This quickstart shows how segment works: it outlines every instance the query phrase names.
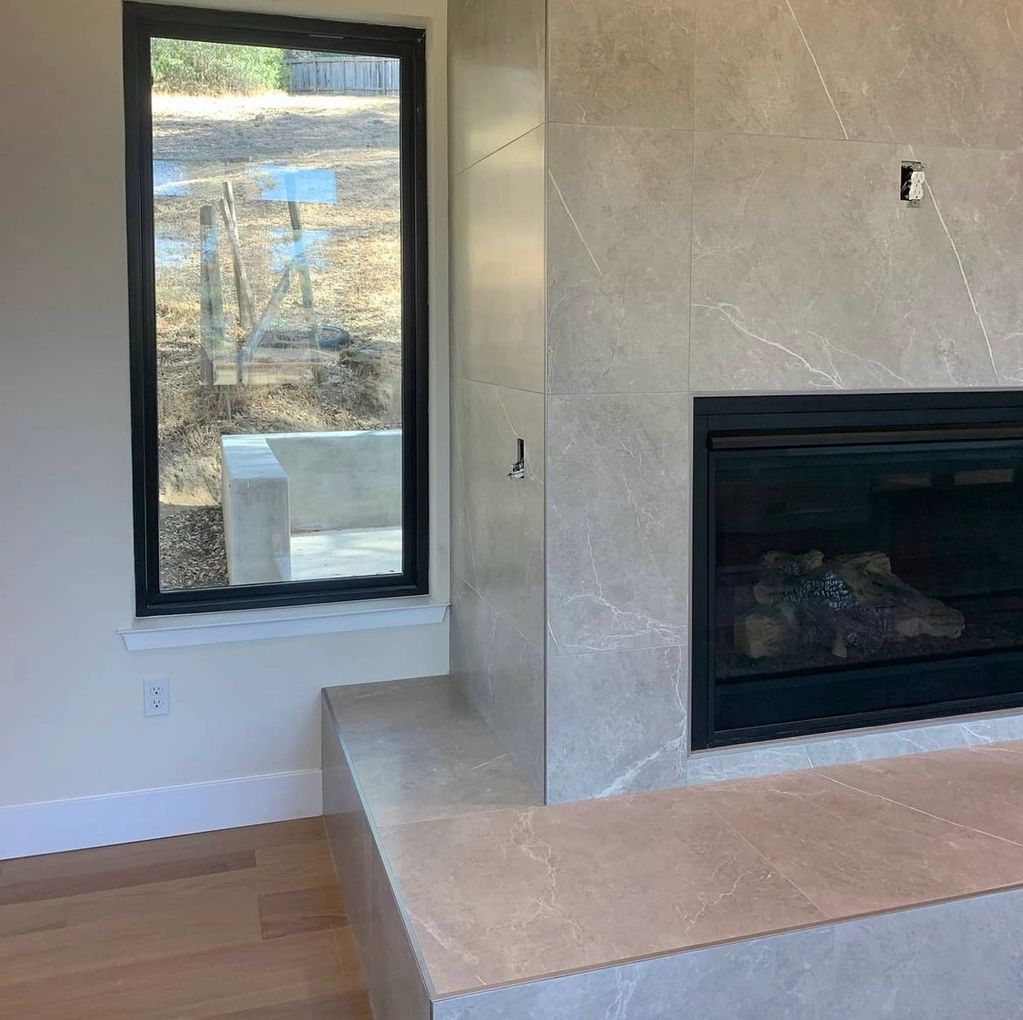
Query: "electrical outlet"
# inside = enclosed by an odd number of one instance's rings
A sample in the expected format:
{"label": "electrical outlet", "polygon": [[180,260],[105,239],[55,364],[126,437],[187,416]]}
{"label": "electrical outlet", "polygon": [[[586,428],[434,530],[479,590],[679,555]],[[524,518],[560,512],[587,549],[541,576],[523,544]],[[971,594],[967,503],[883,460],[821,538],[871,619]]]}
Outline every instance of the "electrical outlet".
{"label": "electrical outlet", "polygon": [[143,713],[144,717],[167,716],[170,712],[170,700],[169,679],[161,678],[144,679],[144,698]]}
{"label": "electrical outlet", "polygon": [[913,206],[919,206],[924,196],[925,180],[924,164],[914,161],[907,161],[902,163],[900,190],[900,198]]}

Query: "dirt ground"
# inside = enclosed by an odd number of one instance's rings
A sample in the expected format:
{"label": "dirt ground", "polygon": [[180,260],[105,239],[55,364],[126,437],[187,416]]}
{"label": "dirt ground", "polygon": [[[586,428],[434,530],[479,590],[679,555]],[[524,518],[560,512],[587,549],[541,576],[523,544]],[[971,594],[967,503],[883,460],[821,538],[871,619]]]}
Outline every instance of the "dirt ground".
{"label": "dirt ground", "polygon": [[[396,393],[401,329],[398,115],[398,98],[269,95],[208,97],[156,95],[153,99],[157,324],[161,500],[161,588],[168,589],[223,584],[227,582],[220,503],[219,436],[225,434],[360,429],[400,425]],[[224,180],[232,181],[242,249],[258,315],[264,308],[293,250],[288,207],[280,188],[281,172],[295,174],[318,324],[345,329],[352,340],[333,353],[319,377],[286,384],[211,387],[200,375],[199,207],[222,197]],[[221,228],[218,247],[228,331],[238,344],[246,334],[239,324],[230,246]],[[307,339],[309,330],[296,281],[273,322],[278,333]]]}

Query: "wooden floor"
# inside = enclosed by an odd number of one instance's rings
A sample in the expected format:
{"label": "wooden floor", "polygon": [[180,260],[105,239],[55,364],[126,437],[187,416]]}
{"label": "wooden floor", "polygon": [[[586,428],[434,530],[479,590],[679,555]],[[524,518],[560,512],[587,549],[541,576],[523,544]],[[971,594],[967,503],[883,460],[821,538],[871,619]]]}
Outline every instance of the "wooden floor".
{"label": "wooden floor", "polygon": [[321,818],[154,841],[0,862],[0,1019],[5,1020],[168,1020],[173,1017],[243,1020],[371,1020],[349,925],[335,882]]}

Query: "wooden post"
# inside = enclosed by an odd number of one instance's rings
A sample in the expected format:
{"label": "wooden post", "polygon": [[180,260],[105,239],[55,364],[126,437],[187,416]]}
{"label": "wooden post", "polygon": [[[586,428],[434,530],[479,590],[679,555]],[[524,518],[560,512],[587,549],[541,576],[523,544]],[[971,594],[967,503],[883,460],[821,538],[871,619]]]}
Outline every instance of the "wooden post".
{"label": "wooden post", "polygon": [[239,362],[244,363],[253,357],[290,287],[294,267],[294,263],[288,263],[266,307],[246,339],[239,354]]}
{"label": "wooden post", "polygon": [[239,313],[239,321],[242,327],[247,328],[252,326],[255,320],[255,308],[253,296],[243,259],[237,223],[235,203],[231,181],[223,181],[223,197],[220,206],[232,251],[235,284]]}
{"label": "wooden post", "polygon": [[210,385],[234,385],[237,381],[237,367],[232,345],[226,334],[222,292],[222,285],[217,247],[217,232],[211,203],[200,206],[200,281],[201,369],[203,381]]}
{"label": "wooden post", "polygon": [[305,242],[299,207],[295,194],[295,184],[293,176],[289,174],[286,179],[286,187],[293,238],[294,263],[299,275],[305,314],[310,330],[310,347],[318,349],[318,325],[315,311],[310,270],[305,248]]}

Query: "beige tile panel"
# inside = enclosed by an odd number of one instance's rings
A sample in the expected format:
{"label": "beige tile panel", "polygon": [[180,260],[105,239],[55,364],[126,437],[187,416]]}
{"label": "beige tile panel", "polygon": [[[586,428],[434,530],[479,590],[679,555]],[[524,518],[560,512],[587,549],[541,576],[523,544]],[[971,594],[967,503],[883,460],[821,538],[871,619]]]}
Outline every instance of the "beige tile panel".
{"label": "beige tile panel", "polygon": [[[1018,298],[1011,288],[998,291],[1001,331],[986,328],[977,295],[964,277],[964,250],[980,264],[1011,262],[1011,254],[986,256],[981,251],[984,232],[952,212],[960,201],[947,179],[951,164],[935,154],[928,171],[940,203],[929,192],[918,208],[899,200],[900,164],[912,151],[902,146],[697,133],[692,301],[691,380],[694,391],[951,388],[1008,385],[1018,372],[1019,354],[1005,350]],[[992,224],[989,236],[998,236],[1002,228]]]}
{"label": "beige tile panel", "polygon": [[697,53],[695,101],[697,128],[811,137],[1018,149],[1023,139],[1023,17],[1020,6],[996,0],[911,0],[693,0]]}

